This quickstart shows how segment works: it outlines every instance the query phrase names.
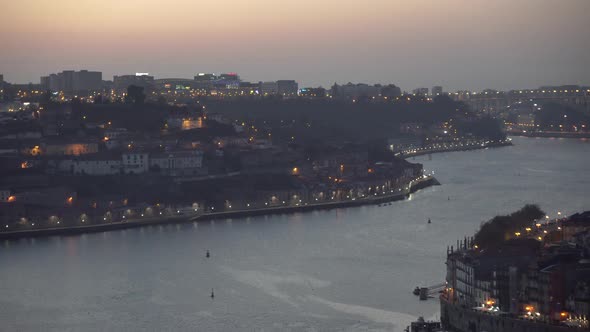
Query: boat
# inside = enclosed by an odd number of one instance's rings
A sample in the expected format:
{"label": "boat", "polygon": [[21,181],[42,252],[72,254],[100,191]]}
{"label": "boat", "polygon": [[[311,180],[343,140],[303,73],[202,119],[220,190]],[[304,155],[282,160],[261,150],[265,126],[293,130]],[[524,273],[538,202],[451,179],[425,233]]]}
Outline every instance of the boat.
{"label": "boat", "polygon": [[206,252],[206,258],[210,258],[210,253],[208,249]]}
{"label": "boat", "polygon": [[419,317],[416,321],[411,323],[409,327],[404,330],[407,332],[439,332],[444,331],[441,322],[431,321],[425,321],[423,317]]}
{"label": "boat", "polygon": [[417,296],[420,294],[420,288],[418,286],[413,290],[413,294]]}
{"label": "boat", "polygon": [[419,299],[422,301],[424,301],[428,299],[429,297],[429,289],[426,287],[421,287],[419,293]]}
{"label": "boat", "polygon": [[428,224],[431,224],[431,219],[429,217],[428,222]]}

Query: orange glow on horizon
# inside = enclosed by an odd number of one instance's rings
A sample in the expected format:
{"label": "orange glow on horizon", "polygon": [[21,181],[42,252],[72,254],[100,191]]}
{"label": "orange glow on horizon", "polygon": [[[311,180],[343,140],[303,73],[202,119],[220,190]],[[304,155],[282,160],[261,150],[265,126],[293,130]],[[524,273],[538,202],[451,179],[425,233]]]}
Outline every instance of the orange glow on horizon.
{"label": "orange glow on horizon", "polygon": [[[459,73],[479,78],[488,74],[483,67],[493,70],[510,65],[518,69],[515,74],[524,77],[530,71],[536,73],[539,63],[546,65],[545,78],[556,72],[569,72],[559,66],[571,63],[572,68],[586,68],[589,61],[582,56],[589,50],[586,41],[586,13],[590,11],[590,2],[586,0],[572,0],[557,4],[550,1],[527,0],[517,1],[504,0],[473,2],[469,0],[432,1],[372,0],[361,2],[334,0],[315,1],[227,0],[222,2],[185,0],[153,0],[131,1],[99,0],[3,1],[0,13],[2,49],[0,64],[6,80],[21,83],[38,82],[39,76],[68,69],[103,70],[103,79],[111,79],[113,74],[125,74],[144,70],[159,76],[175,76],[192,77],[195,73],[195,58],[203,71],[236,71],[247,80],[268,80],[290,77],[306,84],[314,82],[325,85],[336,81],[344,83],[349,80],[385,83],[417,75],[415,85],[429,77],[439,81]],[[560,59],[551,52],[537,52],[551,47],[568,50],[572,58]],[[587,77],[588,71],[580,69],[580,82]],[[556,77],[557,81],[577,81],[576,76],[569,80]],[[440,68],[448,68],[449,73],[439,72]],[[506,75],[506,82],[512,82],[512,76]],[[432,54],[437,54],[437,61],[432,61]],[[548,19],[557,24],[546,25]]]}

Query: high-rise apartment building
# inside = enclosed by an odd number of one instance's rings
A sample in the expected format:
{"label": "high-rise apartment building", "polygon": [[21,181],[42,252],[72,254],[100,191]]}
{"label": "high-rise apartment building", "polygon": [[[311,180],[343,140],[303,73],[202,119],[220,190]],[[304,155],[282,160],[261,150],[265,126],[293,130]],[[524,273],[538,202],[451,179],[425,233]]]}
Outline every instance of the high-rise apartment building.
{"label": "high-rise apartment building", "polygon": [[442,86],[433,86],[431,92],[433,96],[443,95],[443,90]]}
{"label": "high-rise apartment building", "polygon": [[83,70],[79,71],[68,70],[55,74],[51,74],[47,76],[41,77],[41,88],[53,91],[60,91],[69,94],[87,94],[91,92],[100,90],[102,87],[102,73],[93,71]]}

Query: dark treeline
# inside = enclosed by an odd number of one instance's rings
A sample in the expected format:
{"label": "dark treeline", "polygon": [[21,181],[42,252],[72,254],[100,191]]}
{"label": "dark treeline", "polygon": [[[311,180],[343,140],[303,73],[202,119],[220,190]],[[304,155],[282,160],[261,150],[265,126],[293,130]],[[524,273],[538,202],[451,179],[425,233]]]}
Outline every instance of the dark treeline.
{"label": "dark treeline", "polygon": [[133,103],[89,104],[74,101],[70,104],[48,103],[43,103],[44,110],[40,116],[42,122],[67,122],[73,127],[86,128],[87,125],[92,124],[108,125],[112,128],[125,128],[131,132],[154,133],[158,133],[165,128],[167,118],[171,113],[178,112],[183,112],[197,116],[201,116],[201,105],[194,105],[190,107],[181,107],[157,104],[153,103],[137,104]]}
{"label": "dark treeline", "polygon": [[474,241],[480,248],[484,249],[496,246],[509,239],[512,238],[514,233],[522,231],[526,227],[530,227],[534,221],[539,219],[545,216],[545,214],[537,205],[527,204],[521,209],[509,215],[497,216],[490,220],[482,224],[476,235],[475,233]]}
{"label": "dark treeline", "polygon": [[223,113],[232,119],[237,119],[261,128],[272,129],[273,138],[289,140],[293,136],[295,141],[304,144],[316,144],[322,140],[331,139],[363,143],[400,135],[400,123],[416,123],[426,129],[444,122],[451,121],[458,133],[468,136],[496,139],[504,138],[500,123],[488,118],[479,118],[463,103],[454,101],[445,96],[435,98],[434,102],[418,101],[375,102],[362,102],[352,103],[348,101],[295,99],[291,100],[264,99],[228,100],[206,100],[207,111]]}
{"label": "dark treeline", "polygon": [[562,128],[566,130],[570,130],[572,125],[585,125],[587,129],[590,125],[590,116],[587,115],[569,106],[556,103],[545,103],[542,108],[535,113],[535,122],[542,129],[550,130],[551,129],[558,130]]}

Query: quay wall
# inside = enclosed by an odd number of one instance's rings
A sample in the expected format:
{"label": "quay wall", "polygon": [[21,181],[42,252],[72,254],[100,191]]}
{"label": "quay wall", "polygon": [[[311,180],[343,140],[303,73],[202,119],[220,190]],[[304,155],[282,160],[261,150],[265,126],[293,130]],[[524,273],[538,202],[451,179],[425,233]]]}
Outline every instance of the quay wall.
{"label": "quay wall", "polygon": [[590,132],[533,132],[511,131],[507,133],[511,136],[535,137],[550,138],[590,138]]}
{"label": "quay wall", "polygon": [[459,332],[554,332],[577,332],[588,331],[583,329],[564,326],[553,325],[527,320],[508,317],[504,317],[474,310],[449,303],[443,299],[440,300],[441,320],[444,327],[450,331]]}
{"label": "quay wall", "polygon": [[499,142],[482,145],[463,146],[453,147],[446,147],[424,150],[414,152],[400,153],[396,156],[406,159],[413,157],[424,155],[439,153],[449,152],[464,151],[479,150],[489,148],[495,148],[509,146],[514,145],[508,141],[506,142]]}
{"label": "quay wall", "polygon": [[63,235],[72,235],[86,233],[100,232],[146,226],[147,225],[184,223],[205,220],[232,218],[240,218],[252,216],[293,213],[317,210],[341,208],[375,204],[379,204],[392,201],[403,200],[412,193],[427,187],[441,184],[433,177],[428,177],[412,184],[409,189],[402,192],[375,196],[371,196],[360,199],[352,200],[318,203],[296,206],[285,206],[217,212],[213,212],[191,215],[180,215],[146,218],[101,224],[80,226],[60,227],[18,231],[0,232],[0,240],[5,239],[15,239],[27,237],[33,237]]}

